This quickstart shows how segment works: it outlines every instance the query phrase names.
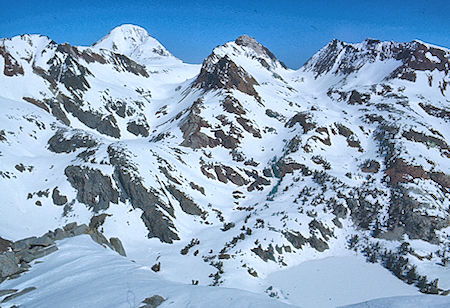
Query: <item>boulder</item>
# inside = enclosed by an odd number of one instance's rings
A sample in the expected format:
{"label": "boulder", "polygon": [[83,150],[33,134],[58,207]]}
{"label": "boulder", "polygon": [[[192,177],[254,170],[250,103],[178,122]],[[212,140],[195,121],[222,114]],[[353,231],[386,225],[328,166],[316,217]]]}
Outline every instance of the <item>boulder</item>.
{"label": "boulder", "polygon": [[3,278],[22,272],[19,266],[18,261],[13,252],[7,252],[6,253],[0,254],[0,279]]}
{"label": "boulder", "polygon": [[35,247],[47,247],[55,244],[54,240],[47,234],[46,234],[41,237],[37,238],[38,237],[32,237],[20,240],[14,243],[13,244],[13,250],[17,252],[20,251],[29,249]]}
{"label": "boulder", "polygon": [[141,302],[145,305],[141,306],[139,307],[141,308],[155,308],[161,305],[165,300],[162,296],[158,295],[152,295],[154,296],[145,299]]}
{"label": "boulder", "polygon": [[109,242],[104,235],[96,230],[92,230],[91,228],[88,233],[95,242],[101,245],[105,245],[112,249],[113,249],[112,245]]}
{"label": "boulder", "polygon": [[11,242],[7,240],[0,237],[0,253],[7,251],[11,246],[12,244]]}
{"label": "boulder", "polygon": [[90,230],[90,229],[86,224],[82,224],[82,225],[77,226],[70,231],[70,235],[72,236],[76,236],[84,234],[88,234]]}
{"label": "boulder", "polygon": [[66,196],[61,194],[57,186],[53,190],[52,195],[52,199],[54,204],[57,205],[63,205],[67,203],[68,201],[67,197]]}
{"label": "boulder", "polygon": [[30,237],[18,241],[14,243],[12,247],[14,251],[20,251],[26,249],[28,249],[31,245],[31,243],[37,238],[35,237]]}
{"label": "boulder", "polygon": [[114,250],[120,254],[120,255],[125,256],[126,256],[126,254],[123,246],[122,243],[119,238],[113,237],[111,239],[110,237],[110,242]]}

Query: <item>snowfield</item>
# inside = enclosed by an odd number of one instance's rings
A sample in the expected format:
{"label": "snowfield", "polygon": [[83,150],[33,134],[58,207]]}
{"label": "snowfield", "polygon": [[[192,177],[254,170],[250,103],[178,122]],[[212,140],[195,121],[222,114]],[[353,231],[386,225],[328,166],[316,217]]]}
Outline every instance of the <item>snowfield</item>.
{"label": "snowfield", "polygon": [[260,295],[235,289],[195,286],[185,285],[163,280],[148,267],[137,264],[130,260],[120,256],[116,253],[93,242],[89,236],[83,235],[74,238],[63,240],[58,244],[59,250],[55,253],[40,260],[33,265],[31,270],[17,279],[5,282],[1,285],[2,289],[22,289],[35,286],[36,290],[29,294],[1,304],[4,307],[20,306],[25,307],[138,307],[145,298],[155,295],[162,295],[166,300],[160,307],[256,307],[290,307],[289,305],[270,299]]}
{"label": "snowfield", "polygon": [[[265,279],[272,287],[265,292],[278,299],[273,299],[264,295],[231,288],[198,286],[182,284],[162,279],[147,266],[141,265],[93,242],[89,236],[83,235],[58,242],[58,251],[46,257],[35,261],[30,270],[19,278],[7,281],[1,285],[1,289],[14,289],[21,290],[31,287],[37,288],[26,295],[2,303],[2,307],[18,306],[23,307],[139,307],[143,299],[159,294],[166,300],[160,307],[301,307],[334,307],[355,304],[349,307],[444,307],[450,303],[450,299],[437,296],[419,296],[416,289],[401,282],[379,265],[366,263],[362,258],[356,256],[334,257],[312,261],[308,261],[288,270],[280,271],[270,275]],[[368,301],[377,298],[384,299]]]}

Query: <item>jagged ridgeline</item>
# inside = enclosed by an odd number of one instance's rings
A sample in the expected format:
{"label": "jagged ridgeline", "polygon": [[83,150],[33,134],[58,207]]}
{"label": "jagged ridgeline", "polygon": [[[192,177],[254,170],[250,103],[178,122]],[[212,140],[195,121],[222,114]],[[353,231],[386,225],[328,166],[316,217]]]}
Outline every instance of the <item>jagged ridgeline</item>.
{"label": "jagged ridgeline", "polygon": [[[175,57],[140,27],[124,24],[90,47],[59,44],[44,36],[26,35],[0,40],[0,124],[0,183],[3,193],[0,208],[0,236],[14,240],[64,226],[68,222],[88,223],[94,217],[103,216],[97,228],[108,237],[120,237],[125,247],[139,247],[158,270],[169,267],[178,268],[199,284],[226,285],[233,275],[253,279],[266,275],[276,266],[288,267],[318,256],[327,256],[353,249],[393,271],[396,276],[428,293],[444,293],[450,286],[439,286],[435,280],[448,263],[450,222],[449,77],[449,50],[417,41],[402,43],[367,40],[356,45],[333,40],[297,70],[291,70],[255,39],[245,35],[214,49],[201,65],[187,64]],[[19,220],[28,226],[26,230],[17,225]]]}

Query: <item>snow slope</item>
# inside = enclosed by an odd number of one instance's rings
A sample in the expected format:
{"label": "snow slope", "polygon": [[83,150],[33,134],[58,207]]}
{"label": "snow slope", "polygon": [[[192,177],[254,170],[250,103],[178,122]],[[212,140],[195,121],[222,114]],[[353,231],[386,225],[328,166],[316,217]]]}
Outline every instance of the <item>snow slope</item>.
{"label": "snow slope", "polygon": [[138,307],[145,298],[155,295],[163,296],[166,300],[160,307],[214,307],[228,307],[232,306],[247,307],[293,307],[275,300],[264,298],[259,295],[234,289],[207,287],[178,284],[161,279],[147,267],[135,263],[126,258],[120,256],[116,253],[93,242],[87,234],[73,238],[63,240],[58,243],[58,251],[48,256],[36,261],[31,270],[19,278],[5,282],[1,285],[1,289],[24,289],[28,287],[37,287],[33,292],[1,304],[3,308],[15,306],[29,307]]}

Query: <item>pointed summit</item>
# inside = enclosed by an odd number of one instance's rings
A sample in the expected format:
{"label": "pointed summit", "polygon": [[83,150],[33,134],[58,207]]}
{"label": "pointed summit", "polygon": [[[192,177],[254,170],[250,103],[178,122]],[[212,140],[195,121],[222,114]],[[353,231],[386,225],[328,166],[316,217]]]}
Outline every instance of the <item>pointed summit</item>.
{"label": "pointed summit", "polygon": [[111,50],[116,53],[122,54],[134,60],[139,63],[147,66],[157,64],[162,61],[167,60],[171,60],[177,62],[181,62],[176,58],[158,41],[149,35],[149,33],[143,28],[139,26],[129,24],[125,24],[115,28],[107,35],[91,46],[95,48]]}
{"label": "pointed summit", "polygon": [[271,59],[273,61],[278,61],[274,54],[264,46],[261,44],[254,38],[247,35],[243,35],[238,37],[235,41],[237,45],[246,47],[252,49],[257,55],[267,57]]}
{"label": "pointed summit", "polygon": [[261,44],[253,37],[246,35],[242,35],[235,40],[215,48],[209,58],[212,57],[216,59],[216,61],[221,58],[227,56],[237,64],[241,66],[248,66],[248,60],[257,62],[266,69],[270,71],[275,71],[279,69],[287,69],[286,65],[283,62],[279,61],[271,51]]}

